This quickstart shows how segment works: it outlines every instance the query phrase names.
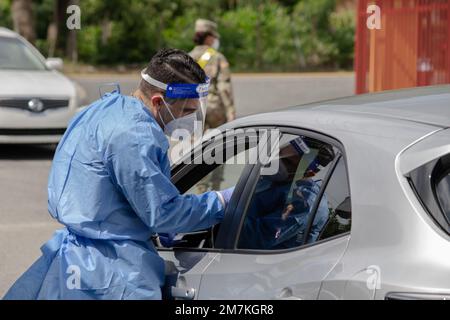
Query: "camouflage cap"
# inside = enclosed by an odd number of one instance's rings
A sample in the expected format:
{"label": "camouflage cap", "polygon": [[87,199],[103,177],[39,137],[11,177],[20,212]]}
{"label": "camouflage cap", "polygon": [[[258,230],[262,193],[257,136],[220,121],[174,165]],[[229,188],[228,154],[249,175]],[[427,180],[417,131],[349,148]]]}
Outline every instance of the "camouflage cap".
{"label": "camouflage cap", "polygon": [[197,19],[195,23],[195,32],[207,32],[211,33],[214,37],[219,38],[220,38],[220,36],[217,30],[217,25],[215,22],[205,19]]}

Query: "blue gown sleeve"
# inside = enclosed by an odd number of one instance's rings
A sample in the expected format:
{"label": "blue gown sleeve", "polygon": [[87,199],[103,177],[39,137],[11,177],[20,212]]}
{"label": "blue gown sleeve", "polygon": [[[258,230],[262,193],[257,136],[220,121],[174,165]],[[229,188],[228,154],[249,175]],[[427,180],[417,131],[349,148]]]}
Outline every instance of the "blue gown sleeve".
{"label": "blue gown sleeve", "polygon": [[130,128],[115,128],[105,148],[105,162],[114,181],[123,194],[134,211],[140,218],[153,232],[162,233],[174,233],[191,232],[208,228],[218,223],[223,219],[224,207],[216,192],[209,192],[199,195],[181,195],[170,179],[170,169],[167,151],[167,141],[160,129],[156,128],[157,124],[146,121],[139,121]]}

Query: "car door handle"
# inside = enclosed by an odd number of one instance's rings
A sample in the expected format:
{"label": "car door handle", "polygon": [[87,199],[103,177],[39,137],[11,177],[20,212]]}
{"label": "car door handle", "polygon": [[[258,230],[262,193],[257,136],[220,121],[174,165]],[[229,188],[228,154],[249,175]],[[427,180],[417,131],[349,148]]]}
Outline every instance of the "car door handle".
{"label": "car door handle", "polygon": [[303,300],[299,297],[297,297],[293,295],[293,292],[291,288],[283,288],[280,293],[275,299],[276,300]]}
{"label": "car door handle", "polygon": [[175,298],[187,300],[193,300],[195,296],[196,290],[193,288],[187,288],[173,287],[172,285],[171,290],[171,294],[173,298]]}

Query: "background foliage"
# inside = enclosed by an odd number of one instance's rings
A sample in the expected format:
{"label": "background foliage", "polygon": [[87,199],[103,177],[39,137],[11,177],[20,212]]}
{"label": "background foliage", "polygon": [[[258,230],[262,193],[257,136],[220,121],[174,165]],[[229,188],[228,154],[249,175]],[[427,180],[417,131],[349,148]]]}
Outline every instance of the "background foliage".
{"label": "background foliage", "polygon": [[[199,17],[209,18],[218,22],[221,35],[221,50],[227,57],[232,65],[234,71],[294,71],[326,69],[350,69],[353,62],[355,18],[354,8],[340,5],[346,0],[197,0],[81,0],[82,27],[78,34],[78,58],[80,62],[96,65],[138,64],[145,63],[161,47],[175,47],[188,51],[192,49],[193,28],[195,20]],[[37,40],[35,44],[46,56],[48,52],[47,29],[52,19],[55,0],[37,0],[32,2]],[[12,28],[11,9],[12,0],[0,0],[0,25]],[[66,55],[64,49],[60,45],[55,54],[61,56]]]}

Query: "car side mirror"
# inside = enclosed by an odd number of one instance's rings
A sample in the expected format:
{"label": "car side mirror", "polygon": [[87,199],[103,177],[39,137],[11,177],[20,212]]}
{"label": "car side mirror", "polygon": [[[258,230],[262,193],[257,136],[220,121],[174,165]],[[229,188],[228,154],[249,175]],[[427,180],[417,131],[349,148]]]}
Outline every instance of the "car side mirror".
{"label": "car side mirror", "polygon": [[49,69],[53,70],[62,71],[63,67],[64,64],[62,59],[60,58],[48,58],[46,61],[46,65]]}

